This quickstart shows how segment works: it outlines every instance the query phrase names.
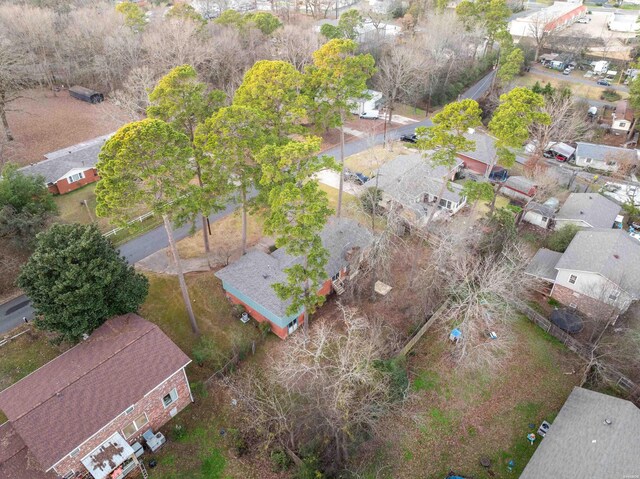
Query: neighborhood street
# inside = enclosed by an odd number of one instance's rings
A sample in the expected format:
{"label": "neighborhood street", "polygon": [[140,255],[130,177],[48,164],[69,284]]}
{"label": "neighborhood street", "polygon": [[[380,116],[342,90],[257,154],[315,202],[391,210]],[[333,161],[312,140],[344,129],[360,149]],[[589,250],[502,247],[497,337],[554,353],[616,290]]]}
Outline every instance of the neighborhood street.
{"label": "neighborhood street", "polygon": [[[138,261],[168,246],[168,242],[164,228],[160,226],[120,246],[120,251],[130,264],[134,264]],[[33,315],[33,309],[29,300],[24,294],[0,306],[0,335],[18,326],[23,322],[23,318],[31,319]],[[364,151],[374,145],[383,144],[383,134],[379,133],[372,138],[359,139],[345,143],[345,157]],[[491,71],[462,94],[461,98],[479,99],[489,88],[495,71]],[[413,133],[416,127],[423,126],[429,126],[433,123],[427,119],[386,132],[390,139],[399,139],[402,134]],[[235,208],[235,204],[229,204],[224,210],[210,216],[210,221],[214,222],[230,214]],[[178,228],[174,233],[176,240],[182,239],[190,235],[191,224]],[[340,147],[336,146],[322,153],[338,159],[340,154]]]}

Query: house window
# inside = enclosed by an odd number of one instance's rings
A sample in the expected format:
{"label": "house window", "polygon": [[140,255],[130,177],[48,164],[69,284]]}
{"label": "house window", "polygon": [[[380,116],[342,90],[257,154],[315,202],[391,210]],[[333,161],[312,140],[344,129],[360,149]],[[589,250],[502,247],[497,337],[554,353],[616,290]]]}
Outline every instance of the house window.
{"label": "house window", "polygon": [[609,296],[609,300],[613,301],[617,300],[620,294],[620,292],[618,291],[612,291]]}
{"label": "house window", "polygon": [[592,159],[590,158],[586,158],[585,160],[586,161],[584,162],[588,164],[592,162]]}
{"label": "house window", "polygon": [[627,126],[626,122],[622,121],[624,122],[620,122],[619,125],[622,128],[626,128],[626,124]]}
{"label": "house window", "polygon": [[570,303],[569,307],[573,309],[576,309],[577,308],[577,304],[573,303]]}
{"label": "house window", "polygon": [[63,479],[70,479],[75,477],[75,471],[71,470],[73,471],[68,472],[64,477],[63,475]]}
{"label": "house window", "polygon": [[442,199],[440,199],[440,206],[447,209],[451,209],[452,202],[448,200]]}
{"label": "house window", "polygon": [[127,414],[127,415],[134,411],[134,407],[133,405],[131,406],[125,410],[125,414]]}
{"label": "house window", "polygon": [[145,412],[142,415],[138,417],[131,423],[124,428],[122,431],[126,439],[132,436],[149,422]]}
{"label": "house window", "polygon": [[542,222],[546,223],[548,221],[548,217],[543,216],[542,218]]}
{"label": "house window", "polygon": [[84,178],[84,174],[81,172],[70,176],[67,178],[68,182],[69,183],[73,183],[79,181],[79,180]]}
{"label": "house window", "polygon": [[296,318],[287,325],[288,333],[289,334],[293,333],[296,330],[298,326],[298,318]]}
{"label": "house window", "polygon": [[178,396],[176,388],[174,388],[167,394],[162,398],[163,404],[165,408],[169,406],[175,402],[178,398]]}
{"label": "house window", "polygon": [[574,284],[575,284],[577,280],[577,276],[575,275],[570,275],[569,279],[569,283]]}
{"label": "house window", "polygon": [[607,161],[606,164],[608,166],[616,166],[617,164],[617,162],[615,161]]}
{"label": "house window", "polygon": [[331,277],[331,280],[334,281],[338,280],[340,277],[340,272],[337,273]]}
{"label": "house window", "polygon": [[78,449],[80,448],[78,448],[74,449],[70,454],[69,452],[69,457],[73,458],[73,457],[77,456],[80,450]]}

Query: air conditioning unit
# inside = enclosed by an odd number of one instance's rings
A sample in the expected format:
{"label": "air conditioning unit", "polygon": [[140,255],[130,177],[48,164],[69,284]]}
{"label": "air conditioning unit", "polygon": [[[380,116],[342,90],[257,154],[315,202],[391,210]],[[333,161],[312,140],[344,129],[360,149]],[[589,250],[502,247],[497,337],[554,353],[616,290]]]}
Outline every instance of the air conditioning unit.
{"label": "air conditioning unit", "polygon": [[142,435],[145,440],[147,445],[152,452],[154,452],[160,448],[166,441],[166,439],[163,434],[159,432],[154,434],[150,428]]}

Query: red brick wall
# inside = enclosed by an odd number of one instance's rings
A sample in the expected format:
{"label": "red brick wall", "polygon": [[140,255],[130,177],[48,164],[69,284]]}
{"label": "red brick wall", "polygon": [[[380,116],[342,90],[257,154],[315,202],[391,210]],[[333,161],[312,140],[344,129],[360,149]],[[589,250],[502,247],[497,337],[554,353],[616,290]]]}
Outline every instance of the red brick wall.
{"label": "red brick wall", "polygon": [[551,22],[545,25],[545,31],[551,32],[558,28],[562,27],[566,24],[570,23],[571,20],[583,14],[582,13],[587,11],[587,7],[583,5],[579,5],[573,10]]}
{"label": "red brick wall", "polygon": [[465,163],[465,167],[470,170],[476,173],[481,175],[485,175],[488,168],[487,164],[462,154],[456,155]]}
{"label": "red brick wall", "polygon": [[605,320],[610,320],[617,316],[618,312],[615,307],[583,294],[574,291],[564,286],[556,284],[553,288],[551,296],[556,299],[565,306],[575,305],[577,310],[590,317],[595,318],[601,318]]}
{"label": "red brick wall", "polygon": [[[143,413],[147,414],[149,423],[144,426],[130,438],[125,438],[130,444],[141,438],[142,434],[150,428],[155,432],[171,419],[170,411],[176,407],[178,412],[191,403],[191,398],[188,383],[183,369],[181,369],[134,405],[134,410],[128,414],[122,413],[81,446],[78,454],[73,457],[67,456],[55,466],[55,470],[61,477],[73,470],[77,472],[87,472],[80,460],[110,437],[117,431],[124,436],[122,429]],[[178,400],[165,409],[161,399],[173,389],[173,388],[177,388]]]}
{"label": "red brick wall", "polygon": [[85,176],[84,178],[73,183],[69,184],[66,178],[60,180],[53,186],[48,189],[55,194],[65,194],[75,190],[81,187],[99,180],[99,177],[96,169],[94,167],[93,169],[87,170],[83,172]]}
{"label": "red brick wall", "polygon": [[[229,292],[225,292],[228,299],[235,304],[242,305],[246,310],[248,314],[259,322],[267,322],[270,324],[272,332],[282,339],[285,339],[288,335],[288,331],[286,327],[281,327],[275,324],[263,315],[239,299]],[[326,296],[332,292],[332,284],[329,278],[318,291],[317,295]],[[302,326],[304,322],[304,312],[298,318],[298,327]],[[346,268],[340,271],[340,277],[343,278],[346,276]]]}

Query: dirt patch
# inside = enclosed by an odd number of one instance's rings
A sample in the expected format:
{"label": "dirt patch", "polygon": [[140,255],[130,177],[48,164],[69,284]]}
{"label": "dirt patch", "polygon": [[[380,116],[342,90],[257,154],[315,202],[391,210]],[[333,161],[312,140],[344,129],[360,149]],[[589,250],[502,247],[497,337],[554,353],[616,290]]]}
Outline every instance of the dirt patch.
{"label": "dirt patch", "polygon": [[[336,128],[332,128],[321,134],[322,140],[321,148],[323,151],[334,147],[340,145],[340,130]],[[353,136],[345,133],[345,142],[347,142],[357,137]]]}
{"label": "dirt patch", "polygon": [[54,93],[47,90],[37,89],[24,92],[23,97],[11,103],[7,117],[15,139],[12,143],[12,152],[10,159],[19,164],[25,164],[42,161],[44,154],[107,134],[116,130],[128,120],[121,110],[107,100],[101,104],[95,105],[71,98],[66,90]]}

